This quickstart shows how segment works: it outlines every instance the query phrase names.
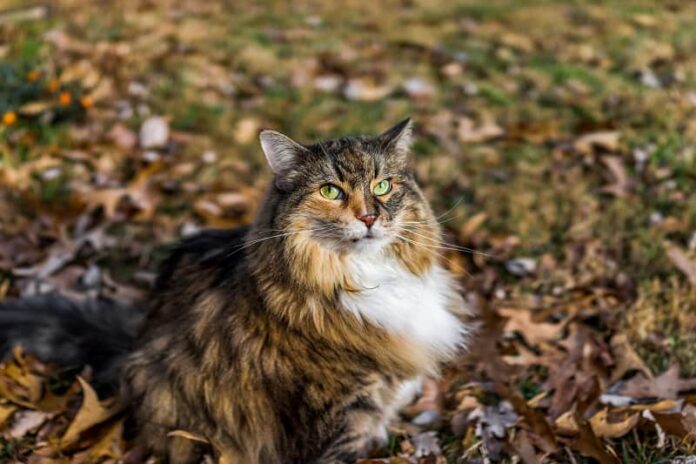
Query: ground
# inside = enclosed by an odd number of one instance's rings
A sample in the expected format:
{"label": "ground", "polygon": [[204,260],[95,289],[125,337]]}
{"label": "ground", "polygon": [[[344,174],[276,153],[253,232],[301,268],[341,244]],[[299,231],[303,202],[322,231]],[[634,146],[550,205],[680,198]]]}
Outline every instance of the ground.
{"label": "ground", "polygon": [[[109,295],[130,302],[141,297],[152,282],[158,260],[173,240],[204,227],[231,227],[249,223],[269,175],[256,139],[259,128],[276,128],[304,142],[344,134],[380,132],[408,115],[415,120],[417,174],[454,250],[443,250],[443,260],[459,276],[478,326],[470,352],[428,385],[422,398],[391,431],[390,446],[374,455],[395,462],[664,462],[696,452],[696,321],[696,3],[681,1],[452,1],[438,0],[311,2],[60,1],[49,8],[5,0],[0,12],[0,299],[54,290],[78,296]],[[98,403],[86,381],[58,385],[38,362],[19,353],[0,373],[0,462],[116,462],[130,449],[128,434],[122,435],[123,418],[109,402]]]}

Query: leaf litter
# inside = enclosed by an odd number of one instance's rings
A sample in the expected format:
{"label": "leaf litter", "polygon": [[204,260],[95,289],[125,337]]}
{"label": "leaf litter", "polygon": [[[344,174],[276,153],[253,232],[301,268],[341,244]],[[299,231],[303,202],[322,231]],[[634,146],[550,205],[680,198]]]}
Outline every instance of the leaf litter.
{"label": "leaf litter", "polygon": [[[678,458],[696,452],[696,304],[695,300],[696,166],[694,110],[693,5],[677,4],[657,8],[640,0],[630,0],[633,6],[425,2],[399,5],[388,14],[374,2],[355,2],[337,15],[334,7],[287,11],[269,23],[268,12],[246,3],[207,2],[193,7],[168,1],[153,3],[126,0],[121,7],[66,1],[57,10],[22,6],[0,11],[0,116],[0,298],[59,290],[81,299],[103,295],[134,302],[148,290],[164,246],[202,227],[232,227],[249,224],[268,177],[256,144],[256,133],[263,127],[279,128],[302,140],[352,132],[376,132],[407,113],[417,120],[416,171],[450,241],[477,253],[447,252],[443,261],[460,277],[477,328],[469,353],[426,384],[421,396],[390,429],[390,445],[363,462],[422,463],[469,462],[582,462],[583,457],[600,462],[651,462],[651,457]],[[15,462],[115,462],[137,455],[118,399],[98,398],[89,383],[89,370],[71,379],[19,351],[0,366],[0,459]],[[182,429],[173,435],[197,441],[207,440]]]}

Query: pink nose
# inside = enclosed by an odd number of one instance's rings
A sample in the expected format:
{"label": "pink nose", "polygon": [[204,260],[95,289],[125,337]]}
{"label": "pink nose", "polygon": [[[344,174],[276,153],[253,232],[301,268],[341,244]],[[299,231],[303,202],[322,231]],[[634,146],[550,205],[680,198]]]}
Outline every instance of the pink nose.
{"label": "pink nose", "polygon": [[365,223],[368,228],[369,228],[373,225],[379,215],[376,213],[368,213],[370,214],[365,214],[357,217],[359,220]]}

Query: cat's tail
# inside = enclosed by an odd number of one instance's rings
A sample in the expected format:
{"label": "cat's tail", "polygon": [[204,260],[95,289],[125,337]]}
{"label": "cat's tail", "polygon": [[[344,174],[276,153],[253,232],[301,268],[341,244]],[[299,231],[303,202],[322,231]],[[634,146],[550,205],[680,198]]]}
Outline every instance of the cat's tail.
{"label": "cat's tail", "polygon": [[0,361],[10,356],[14,346],[19,345],[24,352],[33,353],[42,362],[59,367],[63,372],[78,372],[86,366],[91,366],[93,373],[92,383],[99,390],[111,390],[117,388],[120,382],[120,375],[123,362],[132,349],[135,338],[143,319],[143,313],[135,308],[107,299],[100,299],[77,302],[58,295],[46,295],[23,299],[0,302]]}

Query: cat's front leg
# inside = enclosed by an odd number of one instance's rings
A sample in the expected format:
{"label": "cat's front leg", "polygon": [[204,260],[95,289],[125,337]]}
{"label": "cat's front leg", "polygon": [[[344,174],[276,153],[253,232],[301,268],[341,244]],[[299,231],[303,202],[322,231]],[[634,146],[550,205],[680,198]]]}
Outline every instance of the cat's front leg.
{"label": "cat's front leg", "polygon": [[374,411],[370,413],[361,411],[348,413],[345,432],[336,438],[317,462],[317,464],[334,464],[353,463],[356,459],[367,457],[370,452],[385,446],[388,442],[388,435],[385,421],[380,411]]}

